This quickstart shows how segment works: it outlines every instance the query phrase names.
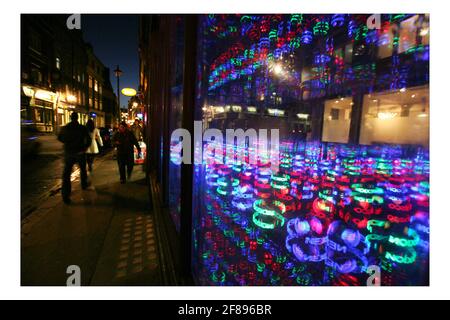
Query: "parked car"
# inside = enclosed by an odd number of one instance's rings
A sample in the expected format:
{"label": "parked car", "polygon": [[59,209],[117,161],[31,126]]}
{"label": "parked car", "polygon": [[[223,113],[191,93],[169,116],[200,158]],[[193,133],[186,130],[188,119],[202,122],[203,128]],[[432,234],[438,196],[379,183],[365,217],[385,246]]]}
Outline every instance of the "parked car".
{"label": "parked car", "polygon": [[32,124],[22,123],[21,128],[21,156],[26,158],[28,157],[32,157],[36,156],[39,152],[41,145],[39,138],[39,132]]}
{"label": "parked car", "polygon": [[102,127],[103,128],[99,128],[100,134],[103,141],[103,148],[111,148],[112,146],[111,142],[112,134],[112,129],[110,129]]}

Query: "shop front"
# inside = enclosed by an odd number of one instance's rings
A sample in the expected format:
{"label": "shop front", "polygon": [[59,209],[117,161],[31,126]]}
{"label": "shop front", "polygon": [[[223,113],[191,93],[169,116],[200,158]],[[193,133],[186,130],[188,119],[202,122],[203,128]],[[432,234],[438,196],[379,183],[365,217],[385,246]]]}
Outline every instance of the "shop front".
{"label": "shop front", "polygon": [[[371,31],[364,25],[369,15],[248,15],[154,16],[143,18],[141,24],[141,66],[149,66],[141,74],[149,133],[146,140],[149,147],[148,171],[154,196],[156,220],[172,248],[168,253],[180,278],[197,285],[296,286],[366,286],[371,270],[379,270],[382,286],[429,285],[429,141],[428,32],[427,15],[382,15],[382,30]],[[278,135],[266,145],[260,134],[264,130],[278,130]],[[172,132],[182,127],[192,139],[172,139]],[[246,132],[244,139],[227,138],[227,130]],[[201,153],[200,161],[189,163],[183,162],[188,151],[192,156]],[[195,137],[194,122],[203,124],[202,138]],[[252,131],[257,132],[256,140],[251,137]]]}

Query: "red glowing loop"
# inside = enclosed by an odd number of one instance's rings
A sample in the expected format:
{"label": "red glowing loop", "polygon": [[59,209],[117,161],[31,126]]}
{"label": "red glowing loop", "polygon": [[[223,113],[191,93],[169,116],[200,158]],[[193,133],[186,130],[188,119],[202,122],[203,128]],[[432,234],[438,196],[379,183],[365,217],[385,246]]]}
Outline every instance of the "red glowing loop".
{"label": "red glowing loop", "polygon": [[404,217],[397,217],[392,215],[388,215],[387,218],[389,222],[394,223],[402,224],[403,223],[410,223],[411,219],[411,217],[410,216]]}
{"label": "red glowing loop", "polygon": [[411,203],[409,203],[405,205],[400,205],[392,203],[391,203],[387,206],[391,209],[396,211],[400,211],[407,212],[411,211],[412,207]]}

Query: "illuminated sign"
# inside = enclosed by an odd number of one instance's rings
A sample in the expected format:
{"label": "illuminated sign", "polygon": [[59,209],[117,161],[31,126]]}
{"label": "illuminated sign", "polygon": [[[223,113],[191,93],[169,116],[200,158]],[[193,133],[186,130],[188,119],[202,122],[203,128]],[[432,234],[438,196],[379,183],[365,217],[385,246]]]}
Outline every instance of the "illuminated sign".
{"label": "illuminated sign", "polygon": [[137,93],[135,89],[129,88],[123,88],[121,91],[122,94],[126,96],[130,96],[131,97],[136,95]]}

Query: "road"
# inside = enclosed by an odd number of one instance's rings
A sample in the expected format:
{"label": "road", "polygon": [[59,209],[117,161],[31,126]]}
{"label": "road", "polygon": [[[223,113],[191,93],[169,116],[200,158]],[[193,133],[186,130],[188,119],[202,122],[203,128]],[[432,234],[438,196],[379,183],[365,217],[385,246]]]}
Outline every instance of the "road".
{"label": "road", "polygon": [[[39,154],[33,157],[29,157],[21,159],[21,214],[23,218],[30,214],[45,198],[57,194],[60,190],[60,186],[62,182],[63,162],[63,144],[58,141],[55,135],[41,135],[39,139],[41,146]],[[75,180],[79,175],[79,171],[77,167],[72,174],[72,180]]]}

